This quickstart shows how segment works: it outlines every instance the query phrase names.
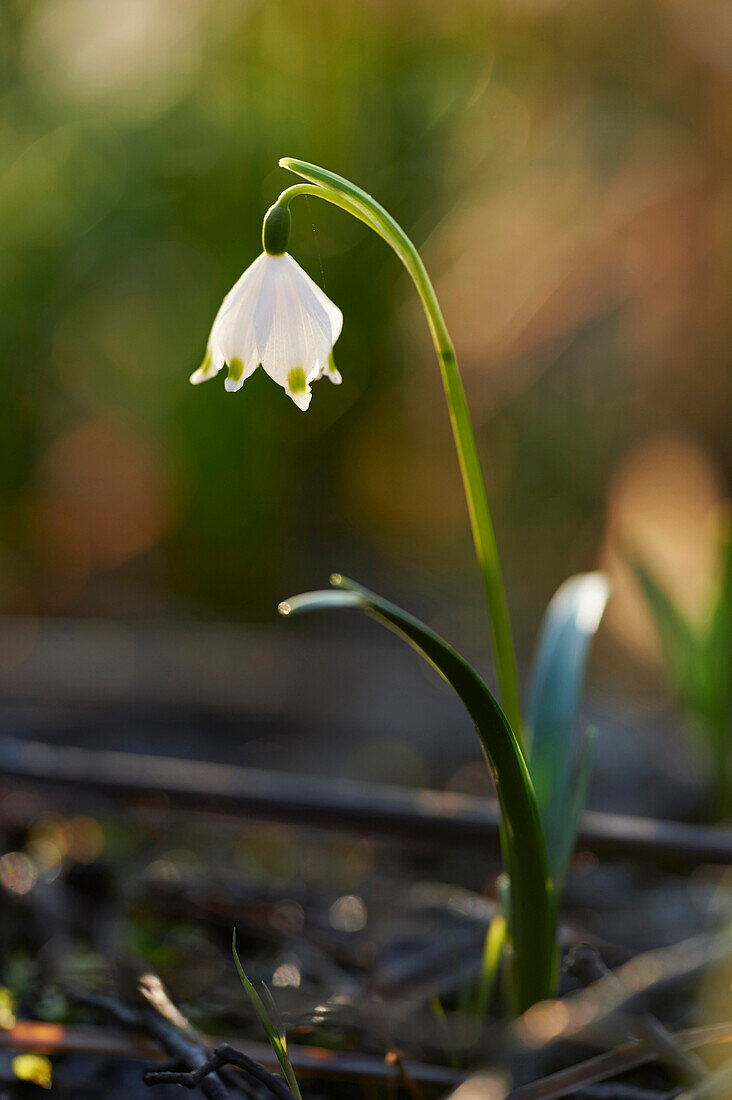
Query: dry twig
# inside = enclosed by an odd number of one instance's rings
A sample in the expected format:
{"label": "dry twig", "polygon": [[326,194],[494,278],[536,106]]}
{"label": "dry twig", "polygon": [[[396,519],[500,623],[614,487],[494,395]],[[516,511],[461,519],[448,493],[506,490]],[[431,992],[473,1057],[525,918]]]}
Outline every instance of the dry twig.
{"label": "dry twig", "polygon": [[[688,1085],[697,1085],[708,1077],[707,1068],[698,1056],[682,1048],[668,1030],[652,1013],[646,1011],[626,1020],[629,1035],[643,1041],[656,1052],[660,1062],[670,1069],[681,1083]],[[596,948],[586,944],[578,944],[572,950],[566,964],[567,971],[589,986],[604,979],[614,985],[620,997],[624,1000],[628,998],[629,992],[615,973],[607,967]]]}
{"label": "dry twig", "polygon": [[148,1070],[143,1075],[143,1080],[147,1085],[164,1084],[177,1084],[189,1089],[205,1083],[206,1079],[224,1066],[232,1065],[263,1085],[279,1100],[293,1100],[293,1094],[283,1080],[249,1057],[229,1044],[223,1044],[213,1050],[207,1059],[195,1069],[187,1071],[161,1070]]}

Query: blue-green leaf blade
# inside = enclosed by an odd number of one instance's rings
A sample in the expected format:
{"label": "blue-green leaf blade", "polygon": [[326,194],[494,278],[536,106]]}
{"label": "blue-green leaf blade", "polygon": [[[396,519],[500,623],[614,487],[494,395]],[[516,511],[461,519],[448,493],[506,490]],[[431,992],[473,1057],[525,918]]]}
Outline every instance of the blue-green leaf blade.
{"label": "blue-green leaf blade", "polygon": [[589,727],[584,734],[580,748],[579,757],[571,782],[569,797],[565,813],[565,820],[563,836],[559,844],[554,863],[554,881],[558,897],[562,893],[575,846],[580,819],[586,804],[593,770],[597,731],[594,727]]}
{"label": "blue-green leaf blade", "polygon": [[577,822],[570,822],[567,811],[573,794],[573,777],[577,755],[575,733],[582,695],[585,669],[590,646],[600,623],[610,592],[609,581],[603,573],[578,574],[562,584],[550,602],[542,623],[530,683],[528,717],[530,769],[545,834],[549,872],[556,886],[560,887],[566,871],[567,851],[573,849]]}

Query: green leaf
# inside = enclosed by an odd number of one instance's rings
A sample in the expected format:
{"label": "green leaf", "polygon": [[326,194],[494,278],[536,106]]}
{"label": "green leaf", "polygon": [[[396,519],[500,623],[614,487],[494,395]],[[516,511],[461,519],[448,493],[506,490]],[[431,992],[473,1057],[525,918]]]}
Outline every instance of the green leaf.
{"label": "green leaf", "polygon": [[732,761],[729,756],[732,745],[732,509],[728,506],[723,516],[719,552],[720,564],[718,580],[705,629],[698,662],[698,686],[696,699],[703,722],[710,736],[714,779],[714,812],[723,819],[732,816]]}
{"label": "green leaf", "polygon": [[239,958],[236,946],[236,928],[232,934],[232,952],[237,970],[242,984],[264,1029],[273,1051],[279,1063],[286,1081],[297,1100],[301,1100],[300,1090],[291,1063],[287,1054],[285,1038],[276,1030],[259,994],[245,973]]}
{"label": "green leaf", "polygon": [[719,552],[720,564],[718,581],[706,632],[704,662],[708,669],[709,688],[714,700],[714,718],[719,736],[725,741],[727,748],[732,737],[732,509],[728,509],[723,518]]}
{"label": "green leaf", "polygon": [[720,616],[712,614],[712,625],[706,630],[694,626],[676,606],[644,563],[633,558],[630,563],[644,596],[655,626],[661,648],[665,669],[674,693],[683,708],[699,720],[697,727],[714,750],[718,720],[718,690],[716,685],[715,664],[721,654],[712,638],[718,631]]}
{"label": "green leaf", "polygon": [[585,668],[590,645],[599,625],[609,594],[609,582],[603,573],[589,573],[574,576],[562,584],[550,602],[541,627],[530,684],[528,715],[529,753],[530,769],[544,830],[549,871],[558,898],[561,891],[574,844],[581,804],[573,816],[567,811],[586,796],[591,758],[590,753],[582,752],[579,770],[575,776],[577,747],[575,734],[582,695]]}
{"label": "green leaf", "polygon": [[672,601],[647,567],[637,559],[631,559],[630,563],[651,612],[659,639],[667,674],[676,697],[689,716],[696,719],[694,726],[707,740],[711,765],[714,811],[724,817],[732,812],[732,777],[730,773],[730,747],[732,740],[732,571],[732,514],[728,506],[722,518],[719,554],[719,575],[708,614],[703,622],[697,626],[689,622]]}
{"label": "green leaf", "polygon": [[583,736],[577,765],[572,779],[570,793],[565,813],[565,823],[561,839],[558,845],[554,863],[554,868],[556,896],[561,898],[567,874],[574,850],[581,816],[586,804],[594,762],[594,752],[597,739],[597,730],[593,727],[588,727]]}
{"label": "green leaf", "polygon": [[353,609],[362,611],[394,632],[419,653],[453,688],[465,706],[473,721],[495,782],[502,809],[511,887],[511,929],[514,946],[514,986],[516,1011],[523,1011],[533,1003],[551,994],[554,968],[554,930],[542,830],[530,776],[514,733],[495,698],[473,668],[447,643],[416,618],[351,581],[336,574],[330,579],[337,591],[320,591],[299,595],[280,604],[280,612],[286,615],[302,611],[333,609]]}
{"label": "green leaf", "polygon": [[700,639],[693,627],[672,601],[647,566],[639,558],[630,558],[630,565],[643,594],[654,622],[661,647],[665,665],[675,691],[682,701],[696,709],[698,705],[694,669],[700,646]]}
{"label": "green leaf", "polygon": [[498,912],[492,919],[486,932],[481,962],[481,969],[476,994],[476,1014],[480,1020],[486,1017],[497,979],[507,931],[507,923],[503,912]]}

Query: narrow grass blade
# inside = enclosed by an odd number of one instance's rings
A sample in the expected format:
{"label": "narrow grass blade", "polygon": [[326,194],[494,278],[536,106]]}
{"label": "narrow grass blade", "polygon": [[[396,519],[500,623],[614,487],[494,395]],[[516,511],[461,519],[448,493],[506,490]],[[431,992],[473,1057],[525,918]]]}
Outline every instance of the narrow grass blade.
{"label": "narrow grass blade", "polygon": [[491,998],[497,982],[501,958],[507,934],[507,924],[506,919],[502,913],[497,913],[490,922],[486,934],[481,962],[481,971],[476,996],[476,1014],[479,1019],[484,1019],[487,1013]]}
{"label": "narrow grass blade", "polygon": [[278,1032],[271,1019],[258,992],[246,975],[239,958],[236,946],[236,928],[232,935],[232,952],[237,970],[242,984],[264,1029],[271,1047],[279,1063],[286,1081],[297,1100],[301,1100],[301,1095],[295,1075],[287,1053],[285,1037]]}
{"label": "narrow grass blade", "polygon": [[648,567],[639,558],[630,558],[630,565],[642,592],[654,622],[668,673],[674,689],[681,699],[690,701],[695,693],[693,686],[693,667],[699,648],[699,635],[669,597]]}
{"label": "narrow grass blade", "polygon": [[713,814],[726,819],[732,815],[732,506],[728,505],[722,517],[719,553],[719,572],[709,616],[705,626],[702,648],[698,662],[703,684],[699,685],[699,698],[711,740],[712,760],[714,773]]}
{"label": "narrow grass blade", "polygon": [[707,616],[698,624],[691,623],[676,606],[646,565],[637,558],[629,557],[630,564],[654,621],[670,683],[679,702],[692,720],[691,726],[706,739],[711,770],[712,806],[714,815],[726,818],[732,814],[732,680],[732,517],[732,506],[727,502],[722,513],[719,552],[719,574]]}
{"label": "narrow grass blade", "polygon": [[719,576],[706,634],[705,661],[709,668],[710,688],[715,700],[716,722],[720,737],[725,741],[727,749],[732,738],[732,506],[729,506],[723,518],[719,554]]}

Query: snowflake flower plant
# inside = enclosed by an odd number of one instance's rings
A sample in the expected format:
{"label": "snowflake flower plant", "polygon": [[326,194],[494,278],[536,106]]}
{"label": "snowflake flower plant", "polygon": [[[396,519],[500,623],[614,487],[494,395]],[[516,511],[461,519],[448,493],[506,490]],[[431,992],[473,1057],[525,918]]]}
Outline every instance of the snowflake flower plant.
{"label": "snowflake flower plant", "polygon": [[[575,579],[570,595],[551,603],[542,631],[534,669],[528,727],[524,730],[511,628],[491,517],[471,422],[455,352],[432,285],[418,251],[404,231],[372,197],[342,177],[305,162],[285,158],[279,163],[306,180],[285,190],[264,217],[263,251],[226,296],[213,323],[203,364],[190,378],[194,384],[213,378],[227,364],[226,390],[237,391],[260,364],[303,411],[310,405],[312,383],[325,376],[337,384],[342,382],[331,355],[342,328],[342,314],[287,252],[291,223],[290,204],[302,194],[324,199],[365,223],[393,249],[412,279],[422,303],[439,362],[491,624],[501,705],[480,677],[456,651],[420,621],[375,594],[335,573],[332,578],[333,590],[306,593],[281,603],[280,613],[327,608],[357,608],[389,628],[419,652],[453,686],[474,723],[498,793],[504,825],[501,832],[505,877],[501,892],[502,913],[491,935],[493,945],[499,926],[512,1011],[520,1013],[555,991],[558,972],[556,938],[558,901],[587,785],[590,739],[586,734],[579,754],[573,750],[573,736],[587,646],[601,615],[608,591],[596,573]],[[587,629],[589,604],[593,610],[593,629]]]}

